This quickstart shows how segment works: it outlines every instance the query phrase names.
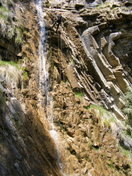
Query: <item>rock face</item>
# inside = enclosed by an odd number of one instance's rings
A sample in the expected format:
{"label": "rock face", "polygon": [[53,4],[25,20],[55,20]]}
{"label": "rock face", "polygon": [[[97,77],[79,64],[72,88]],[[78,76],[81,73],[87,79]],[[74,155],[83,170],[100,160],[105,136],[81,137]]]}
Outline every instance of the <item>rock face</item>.
{"label": "rock face", "polygon": [[[131,70],[130,66],[123,62],[127,62],[129,59],[131,51],[131,41],[128,45],[126,41],[128,38],[127,33],[131,33],[130,24],[128,22],[131,17],[131,11],[123,6],[124,7],[110,9],[109,4],[104,5],[104,7],[89,9],[83,9],[78,12],[74,13],[67,11],[61,11],[64,19],[64,26],[59,30],[61,31],[60,38],[60,44],[62,48],[65,47],[72,52],[67,53],[71,60],[72,61],[67,61],[67,65],[63,66],[64,70],[68,68],[69,62],[73,62],[72,66],[77,77],[69,83],[75,82],[75,79],[85,88],[85,91],[88,97],[94,101],[100,98],[102,102],[107,109],[113,109],[115,113],[120,119],[124,119],[124,116],[120,110],[122,108],[122,104],[123,100],[120,98],[130,85],[131,81],[131,78],[127,76],[130,72],[126,75],[124,67],[130,67],[126,70]],[[95,83],[94,88],[90,83],[91,79]],[[119,54],[118,50],[119,46],[123,52]],[[123,41],[124,45],[120,45],[119,41]],[[69,80],[71,75],[67,76]],[[89,75],[93,77],[89,79]],[[66,35],[68,30],[68,36]],[[98,92],[100,95],[97,96]],[[70,19],[68,18],[70,15]],[[126,57],[127,59],[123,58]]]}
{"label": "rock face", "polygon": [[[0,118],[0,176],[59,176],[63,175],[74,176],[124,176],[131,175],[131,163],[128,154],[132,147],[132,141],[131,136],[125,133],[126,127],[124,123],[125,117],[122,110],[125,103],[122,97],[132,82],[131,68],[132,34],[132,22],[131,24],[132,14],[131,1],[108,1],[88,0],[80,1],[75,0],[67,1],[61,0],[57,1],[49,0],[43,2],[45,14],[44,18],[46,25],[46,41],[47,59],[49,70],[50,79],[49,92],[52,98],[52,106],[46,106],[45,101],[45,96],[39,88],[39,58],[38,54],[39,42],[39,28],[35,2],[33,1],[7,1],[1,0],[0,5],[0,20],[1,22],[0,29]],[[58,138],[51,135],[51,125],[47,118],[48,112],[52,113],[55,129],[58,134]],[[62,21],[57,32],[52,26],[57,14],[62,14]],[[121,149],[120,142],[125,149]],[[106,107],[106,110],[100,106]]]}

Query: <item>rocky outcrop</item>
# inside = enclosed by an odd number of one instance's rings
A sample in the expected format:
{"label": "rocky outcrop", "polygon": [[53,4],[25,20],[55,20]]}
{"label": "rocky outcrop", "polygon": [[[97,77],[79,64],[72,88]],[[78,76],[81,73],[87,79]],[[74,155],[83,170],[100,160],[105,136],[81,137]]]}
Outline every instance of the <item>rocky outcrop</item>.
{"label": "rocky outcrop", "polygon": [[[47,29],[49,30],[48,41],[50,49],[49,57],[52,64],[51,69],[51,77],[53,90],[53,94],[55,101],[54,113],[56,126],[62,139],[72,140],[69,148],[66,142],[64,142],[67,152],[63,155],[69,155],[71,170],[68,170],[64,165],[64,173],[82,175],[88,174],[91,169],[86,166],[87,161],[83,160],[87,169],[84,173],[85,168],[81,164],[80,158],[83,158],[80,153],[83,152],[83,148],[81,151],[81,145],[84,138],[81,133],[79,142],[76,146],[76,131],[78,137],[81,125],[77,118],[82,120],[83,131],[88,130],[89,124],[84,121],[79,112],[83,114],[82,109],[86,108],[88,104],[83,106],[83,102],[87,100],[90,104],[95,103],[99,105],[102,104],[106,109],[111,110],[113,114],[108,121],[112,128],[113,133],[125,147],[130,150],[131,146],[131,137],[122,134],[126,129],[124,123],[125,117],[122,111],[125,103],[122,98],[124,93],[127,91],[127,87],[131,86],[131,76],[128,77],[125,70],[126,65],[129,67],[128,71],[132,69],[126,64],[124,56],[126,51],[128,53],[126,56],[128,61],[131,52],[129,40],[125,42],[128,38],[126,34],[131,31],[129,22],[131,18],[131,7],[128,8],[119,3],[110,4],[106,3],[92,9],[81,5],[79,9],[69,11],[67,8],[59,9],[59,4],[57,10],[53,10],[54,4],[51,3],[52,9],[46,9],[47,15]],[[51,28],[54,18],[53,14],[62,13],[63,21],[59,29],[58,33],[52,32],[55,30]],[[100,144],[99,143],[96,135],[100,134],[100,132],[96,132],[96,127],[94,128],[90,137],[92,141],[92,145],[98,148]],[[79,94],[80,98],[83,99],[82,104],[83,108],[78,108],[79,110],[77,114],[73,104],[77,105],[79,100],[75,100],[71,98],[73,94]],[[67,93],[68,91],[63,88],[67,86],[72,88],[72,92]],[[107,171],[102,174],[107,175],[113,174],[112,172]],[[107,121],[107,117],[100,115],[104,121]],[[119,54],[118,48],[120,48],[123,52]],[[123,173],[115,173],[118,175],[123,175]],[[124,45],[120,45],[120,41],[122,41]],[[96,138],[92,140],[92,134]],[[96,174],[93,170],[92,175],[96,175]],[[88,147],[84,149],[88,152]],[[70,157],[72,153],[75,156]],[[69,162],[69,161],[62,161],[65,163]],[[93,169],[99,170],[93,166]],[[64,153],[63,148],[61,153]],[[102,173],[97,173],[98,176]],[[65,104],[67,100],[69,103]],[[61,97],[67,97],[62,99]],[[115,116],[115,120],[111,120],[114,118]],[[88,137],[87,133],[85,137]],[[86,126],[84,127],[85,122]],[[78,170],[79,165],[80,169]],[[68,150],[70,150],[70,154]]]}
{"label": "rocky outcrop", "polygon": [[[84,9],[79,11],[80,15],[78,15],[78,12],[74,13],[68,11],[62,10],[61,12],[63,16],[64,20],[64,26],[59,30],[61,31],[60,38],[58,41],[58,53],[60,49],[62,49],[69,53],[68,54],[67,65],[64,66],[64,60],[60,55],[60,59],[63,59],[63,70],[68,69],[70,64],[74,71],[74,80],[70,81],[71,84],[78,82],[80,86],[84,88],[88,98],[92,99],[95,103],[97,99],[100,99],[106,108],[114,110],[117,117],[124,120],[124,116],[121,110],[123,103],[122,96],[127,90],[131,83],[131,78],[127,76],[123,65],[126,65],[121,58],[125,56],[125,52],[122,56],[118,54],[116,56],[117,50],[114,48],[121,46],[117,41],[121,41],[121,39],[126,41],[128,37],[126,35],[127,31],[131,31],[128,22],[131,17],[131,11],[125,7],[117,8],[110,10],[109,4],[105,7],[98,9]],[[126,46],[128,52],[127,56],[129,59],[130,47],[131,44],[128,45],[130,46],[122,45],[125,49]],[[70,71],[70,76],[66,75],[68,79],[73,75],[72,71]],[[88,76],[91,75],[94,83],[94,87],[92,86],[91,77]],[[79,86],[75,85],[74,84],[73,88]],[[70,20],[68,17],[70,14]],[[66,34],[68,30],[68,35]],[[54,42],[51,44],[54,45]],[[117,22],[120,21],[120,23]]]}

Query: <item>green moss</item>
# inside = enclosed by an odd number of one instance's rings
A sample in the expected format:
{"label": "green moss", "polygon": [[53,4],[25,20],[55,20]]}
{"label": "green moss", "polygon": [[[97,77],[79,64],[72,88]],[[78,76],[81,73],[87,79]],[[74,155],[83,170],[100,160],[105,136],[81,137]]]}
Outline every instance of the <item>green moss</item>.
{"label": "green moss", "polygon": [[4,61],[0,60],[0,66],[10,65],[14,66],[19,69],[20,69],[20,67],[18,63],[11,61]]}

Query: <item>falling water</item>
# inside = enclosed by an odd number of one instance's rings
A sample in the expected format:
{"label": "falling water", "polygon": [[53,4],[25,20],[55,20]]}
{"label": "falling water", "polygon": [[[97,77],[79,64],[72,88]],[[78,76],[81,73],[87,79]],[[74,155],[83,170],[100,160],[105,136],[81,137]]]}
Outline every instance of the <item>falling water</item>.
{"label": "falling water", "polygon": [[39,59],[40,63],[39,68],[40,69],[39,74],[39,83],[40,91],[41,89],[42,93],[44,93],[46,97],[46,102],[47,100],[48,93],[49,87],[49,81],[48,64],[46,62],[46,52],[45,39],[46,41],[45,32],[45,23],[44,19],[45,13],[43,11],[43,5],[42,0],[36,0],[36,6],[38,17],[39,24],[40,28],[40,35],[39,52]]}
{"label": "falling water", "polygon": [[[40,35],[39,52],[39,59],[40,63],[39,68],[39,85],[40,89],[45,96],[46,113],[47,115],[48,120],[50,123],[51,127],[49,133],[50,131],[50,134],[54,140],[54,141],[56,145],[58,150],[58,148],[58,143],[59,145],[58,139],[58,135],[55,129],[55,127],[53,121],[53,105],[52,96],[51,96],[49,91],[50,85],[49,81],[48,64],[46,58],[46,47],[45,42],[46,38],[45,33],[45,20],[44,22],[45,13],[43,11],[43,0],[36,0],[36,6],[38,17],[39,24],[40,28]],[[61,166],[60,157],[59,153],[57,149],[57,159],[59,166]]]}

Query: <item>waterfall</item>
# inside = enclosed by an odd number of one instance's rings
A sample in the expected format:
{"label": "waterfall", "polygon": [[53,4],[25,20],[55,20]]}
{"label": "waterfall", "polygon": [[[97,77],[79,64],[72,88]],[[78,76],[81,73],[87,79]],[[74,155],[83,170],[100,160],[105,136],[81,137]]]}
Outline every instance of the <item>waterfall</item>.
{"label": "waterfall", "polygon": [[43,0],[36,0],[36,8],[38,16],[38,21],[40,29],[40,35],[39,52],[39,63],[40,61],[39,68],[39,87],[43,95],[45,95],[45,98],[46,114],[51,127],[49,132],[55,143],[57,148],[57,160],[58,164],[60,167],[61,168],[60,155],[58,149],[58,144],[59,146],[58,139],[58,135],[55,129],[55,127],[53,121],[53,103],[52,96],[51,96],[49,91],[50,85],[49,78],[48,67],[48,63],[46,59],[46,47],[45,42],[46,38],[45,33],[46,33],[45,28],[45,20],[44,22],[45,13],[43,11]]}
{"label": "waterfall", "polygon": [[43,11],[43,5],[42,0],[36,0],[36,7],[38,16],[38,20],[40,28],[40,35],[39,52],[39,64],[40,62],[39,67],[39,83],[40,91],[41,89],[42,93],[44,93],[46,97],[46,101],[45,102],[47,103],[49,87],[49,78],[48,67],[48,63],[46,63],[46,52],[45,39],[46,41],[45,32],[45,23],[44,19],[45,13]]}

